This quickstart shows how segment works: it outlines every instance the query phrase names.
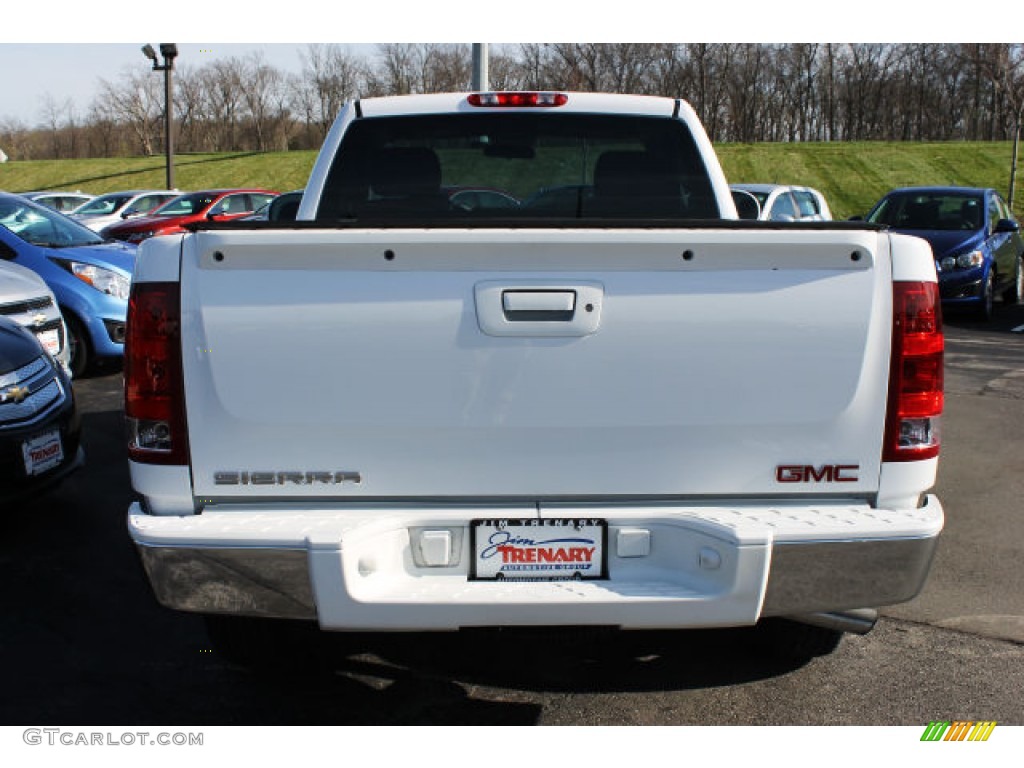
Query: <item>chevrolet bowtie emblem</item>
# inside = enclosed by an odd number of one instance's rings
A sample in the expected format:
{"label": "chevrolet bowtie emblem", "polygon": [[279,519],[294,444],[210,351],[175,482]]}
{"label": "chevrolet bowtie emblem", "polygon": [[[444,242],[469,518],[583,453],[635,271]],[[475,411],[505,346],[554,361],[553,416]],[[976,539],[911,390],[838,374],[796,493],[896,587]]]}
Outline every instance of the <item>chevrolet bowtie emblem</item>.
{"label": "chevrolet bowtie emblem", "polygon": [[20,403],[27,398],[30,393],[28,387],[18,386],[13,386],[0,392],[0,404],[11,402],[15,404]]}
{"label": "chevrolet bowtie emblem", "polygon": [[47,321],[47,317],[44,313],[39,313],[34,315],[32,319],[32,323],[37,327],[43,325]]}

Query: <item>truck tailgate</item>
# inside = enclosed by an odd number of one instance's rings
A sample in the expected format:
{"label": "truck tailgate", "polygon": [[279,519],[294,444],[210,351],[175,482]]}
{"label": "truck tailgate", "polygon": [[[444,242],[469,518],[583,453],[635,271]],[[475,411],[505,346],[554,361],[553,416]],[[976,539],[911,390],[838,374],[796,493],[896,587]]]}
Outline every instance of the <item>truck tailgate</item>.
{"label": "truck tailgate", "polygon": [[887,389],[892,298],[888,235],[868,230],[780,230],[327,229],[204,231],[185,239],[181,268],[183,357],[194,495],[210,499],[305,498],[528,500],[792,495],[867,495],[877,490]]}

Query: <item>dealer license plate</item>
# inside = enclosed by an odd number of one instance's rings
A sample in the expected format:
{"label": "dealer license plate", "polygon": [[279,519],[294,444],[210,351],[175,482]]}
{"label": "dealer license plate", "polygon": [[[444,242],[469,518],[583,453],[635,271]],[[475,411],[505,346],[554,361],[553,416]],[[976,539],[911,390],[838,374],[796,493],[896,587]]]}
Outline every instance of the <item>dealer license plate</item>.
{"label": "dealer license plate", "polygon": [[64,459],[64,453],[59,430],[52,430],[36,436],[22,443],[22,450],[26,474],[30,476],[39,474],[60,465]]}
{"label": "dealer license plate", "polygon": [[470,578],[480,580],[539,580],[600,579],[605,577],[606,565],[607,525],[604,519],[505,519],[495,518],[471,521],[472,569]]}
{"label": "dealer license plate", "polygon": [[57,329],[50,329],[36,334],[39,341],[49,354],[56,356],[60,351],[60,337]]}

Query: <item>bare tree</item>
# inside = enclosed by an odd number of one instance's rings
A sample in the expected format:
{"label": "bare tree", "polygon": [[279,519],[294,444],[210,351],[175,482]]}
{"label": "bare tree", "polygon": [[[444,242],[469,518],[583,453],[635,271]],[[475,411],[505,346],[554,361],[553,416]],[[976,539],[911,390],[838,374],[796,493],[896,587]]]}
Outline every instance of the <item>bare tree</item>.
{"label": "bare tree", "polygon": [[270,149],[289,150],[296,126],[291,109],[291,93],[288,86],[289,82],[288,78],[285,74],[281,73],[279,84],[272,92],[271,96],[270,107],[271,120],[270,125]]}
{"label": "bare tree", "polygon": [[682,61],[680,92],[691,101],[712,140],[718,140],[732,133],[729,126],[727,108],[728,73],[732,65],[735,47],[730,44],[687,44]]}
{"label": "bare tree", "polygon": [[820,137],[821,113],[818,101],[818,87],[820,64],[820,44],[796,44],[784,46],[775,46],[772,50],[775,83],[772,89],[772,102],[777,104],[780,117],[780,122],[777,129],[777,138],[789,141],[807,141]]}
{"label": "bare tree", "polygon": [[549,66],[560,73],[565,88],[582,91],[595,91],[606,90],[601,87],[603,69],[599,44],[561,43],[547,46],[552,56]]}
{"label": "bare tree", "polygon": [[[65,116],[73,112],[73,106],[70,98],[58,103],[51,94],[47,92],[41,98],[41,110],[45,124],[50,136],[50,156],[54,159],[59,159],[64,154],[62,143],[62,131],[66,117]],[[71,117],[72,123],[75,118]]]}
{"label": "bare tree", "polygon": [[845,128],[842,138],[846,140],[891,139],[896,138],[894,117],[901,111],[891,98],[893,74],[898,71],[904,51],[900,47],[889,44],[854,44],[844,46],[842,61],[842,86],[840,93]]}
{"label": "bare tree", "polygon": [[661,46],[643,43],[600,44],[598,51],[601,63],[603,87],[607,90],[622,93],[653,94],[657,92],[657,81],[653,76],[656,71],[657,64],[663,52]]}
{"label": "bare tree", "polygon": [[0,124],[0,145],[8,155],[10,159],[31,159],[31,132],[27,125],[22,121],[16,118],[5,118]]}
{"label": "bare tree", "polygon": [[206,108],[208,102],[205,71],[185,65],[177,65],[175,71],[173,96],[175,112],[178,123],[176,144],[184,151],[199,151],[212,149],[205,131],[209,120]]}
{"label": "bare tree", "polygon": [[291,106],[305,121],[307,128],[315,131],[315,141],[322,140],[344,103],[358,95],[365,87],[367,69],[361,58],[354,57],[347,49],[334,45],[313,45],[308,46],[300,55],[303,64],[300,77],[290,79],[290,87],[293,92]]}
{"label": "bare tree", "polygon": [[305,76],[295,74],[286,76],[286,83],[288,94],[288,104],[292,112],[301,120],[304,130],[303,146],[308,147],[315,146],[317,141],[322,141],[325,133],[321,126],[318,107],[319,101],[315,88]]}
{"label": "bare tree", "polygon": [[544,48],[541,44],[530,43],[519,45],[517,61],[520,75],[518,79],[519,85],[524,90],[545,88],[544,76],[546,55]]}
{"label": "bare tree", "polygon": [[283,78],[280,72],[268,64],[260,51],[248,55],[242,60],[239,81],[243,103],[248,113],[255,139],[255,148],[259,151],[266,151],[279,115],[275,107],[279,103],[276,98],[278,91],[282,88]]}
{"label": "bare tree", "polygon": [[526,71],[522,61],[516,57],[514,51],[509,51],[504,48],[491,46],[490,50],[489,73],[489,87],[493,90],[524,90],[528,88]]}
{"label": "bare tree", "polygon": [[771,75],[764,65],[767,58],[766,48],[755,44],[738,44],[727,75],[728,91],[728,106],[730,121],[734,133],[733,140],[743,142],[752,142],[757,140],[764,125],[764,111],[766,106],[765,89],[765,79]]}
{"label": "bare tree", "polygon": [[96,157],[112,157],[120,154],[121,148],[121,127],[115,116],[105,111],[95,99],[90,106],[86,123],[89,137],[89,156]]}
{"label": "bare tree", "polygon": [[429,44],[383,44],[378,47],[378,66],[370,71],[367,80],[367,95],[453,92],[466,90],[470,84],[472,68],[471,47],[467,45]]}
{"label": "bare tree", "polygon": [[378,47],[378,56],[381,63],[380,68],[372,73],[373,92],[403,95],[417,92],[416,85],[419,80],[419,61],[420,57],[415,44],[385,44]]}
{"label": "bare tree", "polygon": [[470,87],[472,75],[472,62],[471,45],[448,45],[432,44],[421,46],[421,82],[417,85],[420,91],[426,93],[435,92],[437,93],[463,91]]}
{"label": "bare tree", "polygon": [[100,90],[96,103],[99,112],[128,126],[133,134],[142,153],[148,156],[154,154],[155,137],[159,135],[163,95],[160,79],[152,76],[150,69],[124,68],[115,84],[101,78]]}
{"label": "bare tree", "polygon": [[1024,111],[1024,46],[1017,44],[985,44],[981,49],[978,65],[993,87],[1006,102],[1008,109],[1008,116],[1011,120],[1013,140],[1010,177],[1007,202],[1012,209],[1014,201],[1022,114]]}
{"label": "bare tree", "polygon": [[206,85],[205,94],[205,103],[210,125],[209,134],[214,138],[214,149],[218,151],[231,150],[239,148],[238,133],[244,107],[242,85],[245,75],[245,64],[238,56],[225,59],[217,60],[203,67]]}

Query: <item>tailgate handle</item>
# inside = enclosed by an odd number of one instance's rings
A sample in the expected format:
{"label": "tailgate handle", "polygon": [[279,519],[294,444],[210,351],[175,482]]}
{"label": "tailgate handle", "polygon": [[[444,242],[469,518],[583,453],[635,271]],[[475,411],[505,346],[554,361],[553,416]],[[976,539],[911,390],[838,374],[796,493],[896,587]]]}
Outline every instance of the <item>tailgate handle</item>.
{"label": "tailgate handle", "polygon": [[502,307],[506,320],[513,322],[534,322],[538,321],[557,322],[567,322],[573,320],[576,304],[576,292],[557,290],[504,290],[502,294]]}

